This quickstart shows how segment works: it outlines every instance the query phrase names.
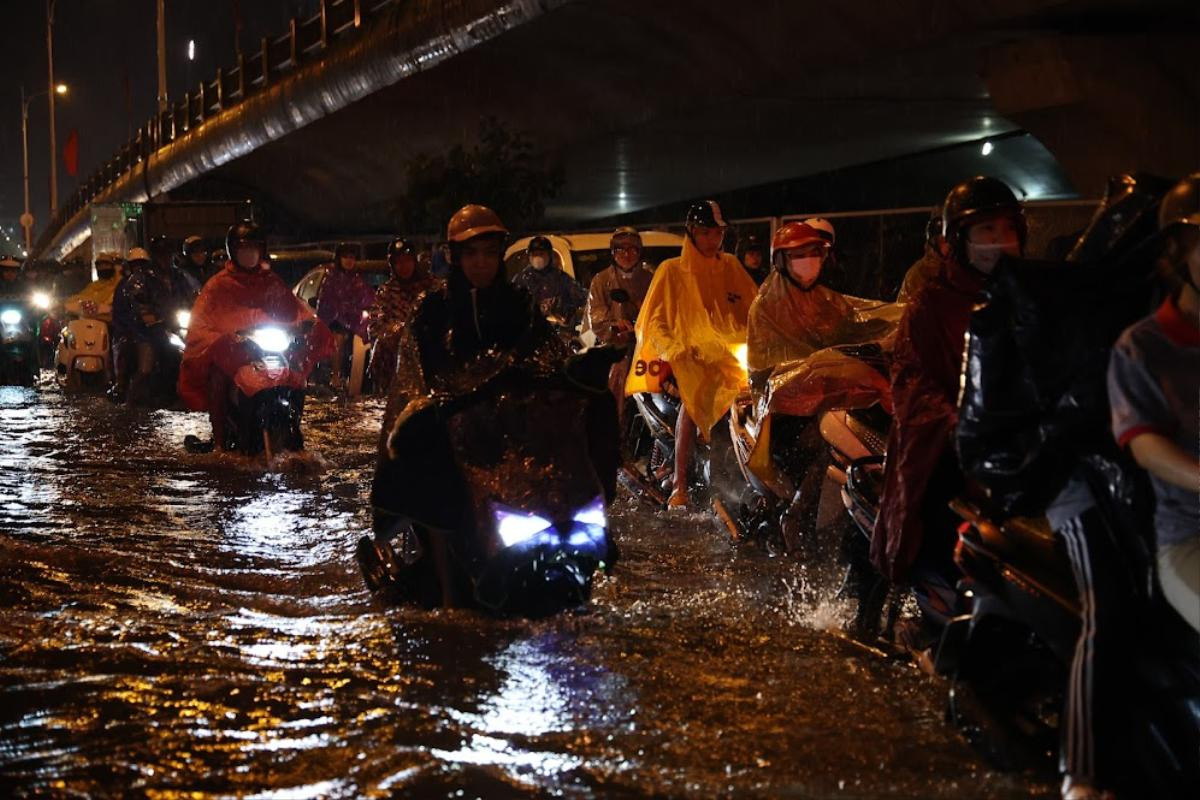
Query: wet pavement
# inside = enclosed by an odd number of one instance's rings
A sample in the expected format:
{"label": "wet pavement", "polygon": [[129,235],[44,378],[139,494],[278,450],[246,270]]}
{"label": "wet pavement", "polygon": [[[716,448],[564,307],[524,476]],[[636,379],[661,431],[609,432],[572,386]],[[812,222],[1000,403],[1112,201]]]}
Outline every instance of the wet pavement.
{"label": "wet pavement", "polygon": [[246,797],[824,797],[1019,798],[1053,796],[1052,788],[1027,776],[991,772],[943,718],[945,687],[905,663],[878,659],[827,633],[847,612],[826,598],[834,579],[729,543],[702,514],[667,518],[622,497],[611,515],[624,555],[614,575],[601,581],[587,611],[534,622],[380,606],[364,591],[352,545],[370,523],[367,496],[382,402],[313,401],[306,412],[309,454],[273,465],[182,452],[183,435],[207,433],[203,416],[173,412],[126,412],[101,399],[64,398],[51,384],[40,390],[0,389],[0,794],[49,796]]}

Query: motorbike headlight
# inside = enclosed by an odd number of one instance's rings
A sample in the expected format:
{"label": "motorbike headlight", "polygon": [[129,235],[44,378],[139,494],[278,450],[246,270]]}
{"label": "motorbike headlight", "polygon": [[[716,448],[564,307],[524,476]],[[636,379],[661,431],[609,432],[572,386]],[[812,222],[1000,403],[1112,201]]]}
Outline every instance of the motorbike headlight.
{"label": "motorbike headlight", "polygon": [[498,535],[505,547],[509,547],[526,542],[547,531],[551,528],[552,522],[539,516],[498,504],[492,503],[492,513]]}
{"label": "motorbike headlight", "polygon": [[178,327],[184,330],[188,330],[190,323],[190,311],[186,310],[179,310],[176,315],[176,320]]}
{"label": "motorbike headlight", "polygon": [[0,323],[7,325],[16,325],[20,323],[22,319],[22,314],[18,311],[14,309],[7,309],[0,313]]}
{"label": "motorbike headlight", "polygon": [[168,335],[168,339],[171,345],[181,350],[185,349],[185,342],[177,333],[172,332]]}
{"label": "motorbike headlight", "polygon": [[606,510],[603,498],[598,496],[587,506],[579,510],[573,517],[573,521],[582,525],[606,528],[607,524]]}
{"label": "motorbike headlight", "polygon": [[743,371],[748,375],[749,371],[748,360],[748,345],[744,343],[733,345],[731,351]]}
{"label": "motorbike headlight", "polygon": [[39,291],[32,294],[31,301],[34,306],[40,310],[48,310],[51,305],[51,299],[50,295],[44,292]]}
{"label": "motorbike headlight", "polygon": [[284,329],[273,327],[256,328],[251,337],[252,341],[265,353],[282,353],[288,350],[291,343],[291,337]]}

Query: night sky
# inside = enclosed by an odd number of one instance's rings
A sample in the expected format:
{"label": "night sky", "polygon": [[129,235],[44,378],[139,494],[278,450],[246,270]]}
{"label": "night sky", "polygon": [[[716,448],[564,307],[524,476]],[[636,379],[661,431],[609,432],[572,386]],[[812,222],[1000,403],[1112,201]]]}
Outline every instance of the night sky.
{"label": "night sky", "polygon": [[[70,85],[70,93],[56,104],[59,157],[58,191],[61,204],[80,183],[125,142],[130,132],[154,114],[157,94],[155,0],[56,0],[54,30],[55,80]],[[243,23],[241,39],[245,53],[256,52],[261,36],[284,34],[289,16],[309,17],[318,9],[319,0],[223,0],[166,0],[167,76],[171,100],[177,102],[187,88],[214,77],[218,66],[231,67],[235,62],[234,8],[239,4]],[[0,86],[0,112],[7,123],[0,126],[0,251],[12,249],[4,234],[19,242],[19,217],[23,210],[20,87],[30,94],[47,89],[46,0],[2,0],[7,57]],[[49,219],[48,106],[43,95],[29,105],[30,189],[36,236]],[[79,174],[69,177],[61,159],[62,148],[72,130],[79,131]],[[187,61],[187,40],[196,41],[195,62]]]}

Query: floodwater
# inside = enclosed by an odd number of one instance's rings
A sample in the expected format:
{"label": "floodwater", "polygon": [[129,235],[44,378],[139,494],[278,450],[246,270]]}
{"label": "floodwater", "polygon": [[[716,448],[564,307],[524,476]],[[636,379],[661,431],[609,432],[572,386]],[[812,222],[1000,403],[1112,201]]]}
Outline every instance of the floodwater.
{"label": "floodwater", "polygon": [[1052,788],[1025,776],[992,772],[943,719],[945,686],[905,663],[877,658],[822,630],[846,614],[827,598],[828,583],[792,564],[733,546],[701,515],[666,518],[623,497],[611,514],[624,558],[584,612],[533,622],[380,606],[363,588],[352,547],[369,524],[368,491],[381,402],[312,401],[307,409],[308,455],[273,465],[183,453],[185,433],[206,434],[206,421],[193,413],[126,411],[97,398],[64,398],[48,384],[40,390],[0,389],[0,794],[75,797],[671,797],[1018,798],[1053,796]]}

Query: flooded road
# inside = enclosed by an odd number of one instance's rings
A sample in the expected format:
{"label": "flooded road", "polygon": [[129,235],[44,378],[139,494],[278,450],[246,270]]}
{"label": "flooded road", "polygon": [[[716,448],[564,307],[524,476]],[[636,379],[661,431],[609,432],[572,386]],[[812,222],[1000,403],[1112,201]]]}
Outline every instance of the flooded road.
{"label": "flooded road", "polygon": [[470,613],[379,607],[363,588],[352,546],[369,525],[368,491],[382,403],[311,401],[305,418],[310,454],[266,469],[262,464],[183,453],[183,435],[207,432],[203,416],[168,412],[128,412],[100,399],[66,399],[46,385],[40,392],[0,389],[0,795],[198,797],[817,797],[1028,798],[1055,794],[1026,776],[993,773],[943,720],[944,688],[906,664],[875,659],[821,630],[845,612],[822,601],[824,582],[789,564],[733,549],[701,516],[668,519],[622,499],[611,516],[624,556],[614,575],[601,581],[588,611],[534,623],[485,619]]}

